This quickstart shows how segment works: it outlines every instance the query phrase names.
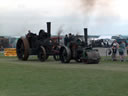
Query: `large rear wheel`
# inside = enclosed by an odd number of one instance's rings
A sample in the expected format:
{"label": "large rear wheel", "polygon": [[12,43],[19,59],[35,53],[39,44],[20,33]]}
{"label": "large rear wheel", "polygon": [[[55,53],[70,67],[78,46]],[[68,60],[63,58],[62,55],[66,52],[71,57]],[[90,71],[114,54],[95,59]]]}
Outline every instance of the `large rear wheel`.
{"label": "large rear wheel", "polygon": [[69,63],[71,58],[71,52],[69,48],[67,47],[62,47],[60,51],[60,59],[62,63]]}
{"label": "large rear wheel", "polygon": [[29,43],[27,39],[25,38],[20,38],[17,42],[16,46],[16,50],[17,56],[19,60],[27,60],[29,56],[29,50],[30,46],[29,48]]}

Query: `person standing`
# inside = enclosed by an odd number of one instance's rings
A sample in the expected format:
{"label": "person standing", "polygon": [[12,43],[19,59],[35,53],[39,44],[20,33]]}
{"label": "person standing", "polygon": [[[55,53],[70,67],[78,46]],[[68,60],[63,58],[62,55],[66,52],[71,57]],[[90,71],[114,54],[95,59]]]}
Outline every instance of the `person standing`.
{"label": "person standing", "polygon": [[73,39],[73,36],[70,32],[69,34],[69,41],[70,43]]}
{"label": "person standing", "polygon": [[119,47],[119,45],[116,40],[115,40],[112,46],[112,60],[115,61],[117,60],[117,51]]}
{"label": "person standing", "polygon": [[68,35],[66,33],[64,40],[64,44],[66,47],[69,41]]}
{"label": "person standing", "polygon": [[124,57],[125,49],[126,46],[124,41],[122,41],[119,46],[119,49],[120,61],[124,61],[124,60],[125,55]]}

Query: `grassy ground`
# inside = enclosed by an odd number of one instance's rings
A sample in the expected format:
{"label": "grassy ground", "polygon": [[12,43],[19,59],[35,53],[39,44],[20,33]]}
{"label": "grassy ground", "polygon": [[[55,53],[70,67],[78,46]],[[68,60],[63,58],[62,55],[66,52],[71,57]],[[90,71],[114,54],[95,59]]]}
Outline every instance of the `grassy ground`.
{"label": "grassy ground", "polygon": [[69,64],[61,64],[58,60],[58,62],[54,61],[51,57],[47,62],[42,62],[38,61],[35,57],[31,57],[28,61],[20,61],[15,57],[5,57],[1,55],[0,58],[0,96],[128,96],[128,90],[127,92],[128,86],[128,61],[122,62],[118,62],[120,61],[113,62],[110,60],[106,59],[102,59],[100,63],[101,64],[94,64],[88,65],[90,64],[79,64],[73,61]]}

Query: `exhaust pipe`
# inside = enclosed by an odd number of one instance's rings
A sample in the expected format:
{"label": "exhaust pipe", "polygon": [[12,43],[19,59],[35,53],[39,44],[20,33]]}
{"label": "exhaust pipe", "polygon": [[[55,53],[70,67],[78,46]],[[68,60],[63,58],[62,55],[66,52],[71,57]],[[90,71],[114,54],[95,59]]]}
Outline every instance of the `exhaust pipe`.
{"label": "exhaust pipe", "polygon": [[50,39],[51,35],[51,22],[47,22],[47,30],[48,36]]}
{"label": "exhaust pipe", "polygon": [[84,28],[84,33],[85,45],[87,48],[88,44],[88,29],[86,28]]}

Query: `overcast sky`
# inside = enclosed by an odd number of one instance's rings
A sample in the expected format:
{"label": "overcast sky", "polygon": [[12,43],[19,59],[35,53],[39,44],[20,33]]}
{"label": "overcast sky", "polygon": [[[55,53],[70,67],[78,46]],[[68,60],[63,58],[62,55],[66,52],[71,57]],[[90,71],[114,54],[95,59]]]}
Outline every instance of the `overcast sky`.
{"label": "overcast sky", "polygon": [[38,33],[40,29],[45,29],[46,31],[46,22],[48,21],[52,22],[52,34],[55,35],[57,34],[59,30],[63,30],[62,34],[71,33],[69,32],[76,34],[83,34],[83,27],[87,27],[89,31],[89,34],[94,35],[117,35],[119,34],[128,35],[128,10],[127,12],[128,6],[128,0],[0,0],[0,35],[13,36],[18,36],[25,35],[29,29],[33,32],[38,34]]}

